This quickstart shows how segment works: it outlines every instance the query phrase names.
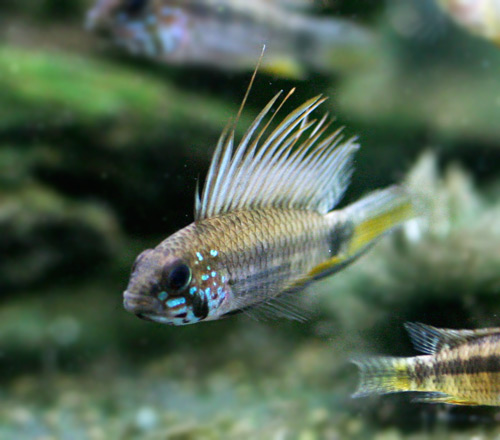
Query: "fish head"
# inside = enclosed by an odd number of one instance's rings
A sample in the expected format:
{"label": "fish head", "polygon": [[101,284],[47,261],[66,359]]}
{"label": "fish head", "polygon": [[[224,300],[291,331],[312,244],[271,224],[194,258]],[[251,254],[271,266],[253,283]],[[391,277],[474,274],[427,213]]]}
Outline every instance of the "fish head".
{"label": "fish head", "polygon": [[174,325],[183,325],[211,319],[219,315],[220,310],[226,296],[228,286],[226,281],[226,277],[217,270],[213,260],[216,251],[211,250],[212,263],[207,259],[203,265],[203,255],[199,252],[192,253],[186,252],[173,252],[160,247],[146,250],[139,255],[135,261],[127,288],[124,294],[124,308],[128,311],[143,319],[160,323]]}
{"label": "fish head", "polygon": [[114,40],[116,44],[127,49],[130,53],[146,53],[150,55],[155,55],[156,51],[155,36],[155,19],[153,7],[153,0],[98,0],[92,9],[87,13],[86,24],[86,28],[99,34],[105,37],[109,37]]}
{"label": "fish head", "polygon": [[98,0],[95,4],[89,11],[86,18],[86,27],[90,30],[105,30],[117,22],[131,20],[136,20],[141,19],[146,16],[150,10],[150,5],[153,0]]}
{"label": "fish head", "polygon": [[138,54],[154,58],[158,57],[167,59],[176,58],[176,54],[186,42],[188,21],[186,15],[180,7],[164,5],[161,0],[99,0],[87,15],[86,28],[105,36],[110,36],[119,46],[123,47],[133,54]]}

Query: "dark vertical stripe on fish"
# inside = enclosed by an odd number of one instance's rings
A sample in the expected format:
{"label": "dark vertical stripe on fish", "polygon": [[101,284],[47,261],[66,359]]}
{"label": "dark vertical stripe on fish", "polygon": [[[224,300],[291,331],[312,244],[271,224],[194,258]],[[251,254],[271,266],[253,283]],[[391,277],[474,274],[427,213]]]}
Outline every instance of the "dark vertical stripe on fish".
{"label": "dark vertical stripe on fish", "polygon": [[418,387],[422,386],[432,373],[432,366],[428,365],[423,361],[417,358],[413,366],[414,367],[409,368],[408,375],[409,373],[410,380],[415,382]]}
{"label": "dark vertical stripe on fish", "polygon": [[340,252],[342,247],[348,243],[352,237],[354,232],[354,225],[352,221],[347,221],[343,223],[336,226],[332,232],[329,243],[329,250],[331,257],[338,255]]}

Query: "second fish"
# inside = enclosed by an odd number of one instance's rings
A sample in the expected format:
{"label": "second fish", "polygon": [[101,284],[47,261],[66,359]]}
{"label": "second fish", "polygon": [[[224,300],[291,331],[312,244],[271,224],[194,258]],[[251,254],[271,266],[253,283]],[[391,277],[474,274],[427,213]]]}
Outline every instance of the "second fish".
{"label": "second fish", "polygon": [[[347,20],[319,17],[289,7],[286,0],[223,0],[98,0],[88,14],[87,27],[107,36],[133,54],[140,55],[168,64],[206,66],[232,71],[252,70],[263,45],[267,45],[267,55],[260,70],[279,76],[297,78],[305,77],[310,72],[318,72],[328,75],[372,65],[375,61],[376,39],[369,31]],[[305,10],[310,2],[302,0],[294,3],[302,4]]]}

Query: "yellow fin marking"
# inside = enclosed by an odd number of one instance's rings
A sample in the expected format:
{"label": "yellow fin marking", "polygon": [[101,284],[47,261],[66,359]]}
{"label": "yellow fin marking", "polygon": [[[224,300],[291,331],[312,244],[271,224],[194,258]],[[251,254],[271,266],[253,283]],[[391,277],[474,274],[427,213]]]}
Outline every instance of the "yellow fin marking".
{"label": "yellow fin marking", "polygon": [[446,395],[444,396],[430,397],[421,399],[417,399],[417,401],[432,403],[442,403],[454,405],[469,406],[475,406],[479,405],[479,403],[465,399],[458,398],[450,395]]}
{"label": "yellow fin marking", "polygon": [[304,276],[293,282],[293,286],[294,288],[302,286],[308,283],[318,275],[342,263],[345,259],[339,256],[335,256],[328,260],[319,264],[312,269]]}
{"label": "yellow fin marking", "polygon": [[374,239],[401,222],[410,218],[413,216],[413,211],[412,204],[409,202],[396,206],[390,210],[368,219],[355,226],[353,237],[348,248],[348,255],[354,255]]}
{"label": "yellow fin marking", "polygon": [[308,275],[310,277],[314,277],[336,266],[341,263],[346,259],[340,256],[335,256],[323,262],[316,266],[312,269],[311,270]]}
{"label": "yellow fin marking", "polygon": [[414,213],[413,206],[409,200],[407,202],[397,205],[377,215],[372,216],[361,222],[356,225],[351,240],[347,242],[344,250],[339,254],[319,264],[310,270],[308,277],[314,278],[322,274],[328,274],[337,266],[348,263],[360,255],[363,251],[367,249],[367,245],[376,238],[402,222],[413,217]]}
{"label": "yellow fin marking", "polygon": [[407,364],[403,361],[404,362],[397,362],[394,368],[393,386],[395,389],[403,391],[409,391],[411,387],[409,378],[408,373],[408,368]]}
{"label": "yellow fin marking", "polygon": [[269,74],[279,76],[277,77],[288,79],[302,79],[306,76],[303,68],[299,64],[299,63],[291,59],[281,58],[282,59],[277,59],[269,63],[264,64],[261,69],[262,70]]}
{"label": "yellow fin marking", "polygon": [[359,368],[360,372],[360,382],[357,390],[354,396],[359,397],[374,394],[382,394],[405,391],[411,391],[411,384],[408,372],[408,360],[403,358],[378,357],[380,358],[371,358],[364,360],[354,361]]}

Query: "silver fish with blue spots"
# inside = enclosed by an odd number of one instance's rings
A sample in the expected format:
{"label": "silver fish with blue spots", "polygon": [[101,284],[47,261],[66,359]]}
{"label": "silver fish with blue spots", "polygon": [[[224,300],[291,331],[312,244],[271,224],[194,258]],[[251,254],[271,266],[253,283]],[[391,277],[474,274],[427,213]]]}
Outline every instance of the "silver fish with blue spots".
{"label": "silver fish with blue spots", "polygon": [[376,239],[413,216],[412,202],[402,187],[394,186],[371,193],[357,202],[339,210],[334,210],[348,186],[352,170],[353,155],[360,148],[355,139],[343,139],[341,129],[331,130],[327,115],[318,120],[310,119],[311,113],[326,100],[320,96],[314,97],[289,113],[272,131],[269,127],[279,117],[281,108],[291,93],[274,109],[282,93],[277,93],[257,117],[237,144],[233,125],[224,130],[216,147],[201,196],[195,192],[195,221],[169,237],[153,249],[146,250],[136,259],[124,297],[125,309],[144,319],[166,324],[179,325],[215,320],[240,312],[283,316],[298,319],[302,318],[300,311],[293,307],[297,293],[315,280],[337,272],[365,252]]}

